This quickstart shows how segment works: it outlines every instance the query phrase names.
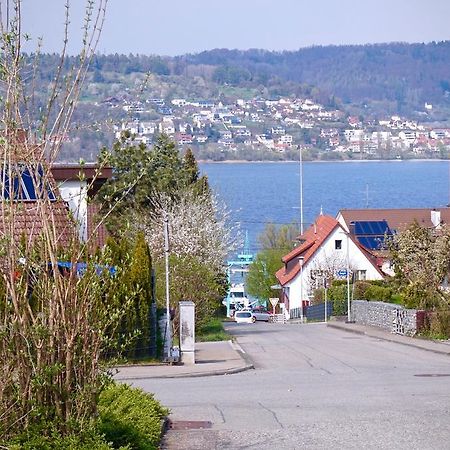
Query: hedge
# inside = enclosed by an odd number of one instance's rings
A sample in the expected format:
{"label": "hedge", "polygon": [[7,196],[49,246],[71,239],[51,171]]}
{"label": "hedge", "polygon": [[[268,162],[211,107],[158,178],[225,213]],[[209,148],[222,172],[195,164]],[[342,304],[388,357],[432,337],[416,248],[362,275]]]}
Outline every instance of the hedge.
{"label": "hedge", "polygon": [[111,442],[115,449],[128,445],[130,449],[139,450],[157,450],[161,435],[163,422],[169,411],[160,404],[152,395],[140,389],[131,387],[125,384],[112,384],[101,393],[98,406],[100,417],[98,431],[105,436],[106,441]]}

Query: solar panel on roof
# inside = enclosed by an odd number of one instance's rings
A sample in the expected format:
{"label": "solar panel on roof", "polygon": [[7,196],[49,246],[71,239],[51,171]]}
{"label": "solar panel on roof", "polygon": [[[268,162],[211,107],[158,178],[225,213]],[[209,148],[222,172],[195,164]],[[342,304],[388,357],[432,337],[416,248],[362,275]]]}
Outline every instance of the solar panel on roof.
{"label": "solar panel on roof", "polygon": [[362,245],[368,249],[373,250],[379,250],[383,248],[384,244],[384,239],[379,237],[367,236],[357,236],[357,239],[361,245]]}
{"label": "solar panel on roof", "polygon": [[382,220],[383,221],[354,221],[354,235],[379,235],[392,234],[386,221]]}
{"label": "solar panel on roof", "polygon": [[[43,168],[40,164],[37,171],[37,174],[33,174],[28,166],[23,167],[14,167],[11,172],[7,170],[6,172],[0,171],[0,184],[3,185],[2,194],[2,198],[9,200],[11,198],[16,201],[35,201],[44,198],[44,192],[46,191],[48,198],[52,201],[56,201],[56,196],[47,182],[45,189],[43,187],[43,183],[44,173]],[[12,177],[12,182],[11,184],[10,174]]]}
{"label": "solar panel on roof", "polygon": [[379,250],[385,247],[385,236],[392,236],[392,232],[389,227],[386,221],[382,220],[383,221],[358,221],[354,222],[354,234],[360,244],[367,248],[371,250]]}

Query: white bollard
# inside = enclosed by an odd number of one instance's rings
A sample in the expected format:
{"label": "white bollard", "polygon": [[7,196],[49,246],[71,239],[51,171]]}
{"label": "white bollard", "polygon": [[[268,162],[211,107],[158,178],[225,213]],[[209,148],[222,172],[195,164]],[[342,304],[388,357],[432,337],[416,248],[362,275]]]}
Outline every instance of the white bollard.
{"label": "white bollard", "polygon": [[195,304],[191,301],[179,301],[180,315],[180,343],[181,359],[184,364],[195,364]]}

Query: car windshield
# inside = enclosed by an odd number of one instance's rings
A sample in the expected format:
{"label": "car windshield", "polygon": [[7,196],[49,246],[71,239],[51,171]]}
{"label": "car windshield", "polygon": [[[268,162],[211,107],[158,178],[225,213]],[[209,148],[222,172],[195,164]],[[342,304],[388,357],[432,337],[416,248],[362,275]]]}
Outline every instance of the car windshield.
{"label": "car windshield", "polygon": [[253,315],[249,312],[237,312],[236,315],[236,317],[248,318],[252,316]]}

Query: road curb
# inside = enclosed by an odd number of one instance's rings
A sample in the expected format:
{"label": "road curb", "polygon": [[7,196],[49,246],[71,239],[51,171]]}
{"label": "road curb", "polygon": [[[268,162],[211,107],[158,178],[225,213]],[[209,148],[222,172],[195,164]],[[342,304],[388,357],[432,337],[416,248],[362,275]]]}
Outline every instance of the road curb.
{"label": "road curb", "polygon": [[236,351],[246,364],[245,365],[246,369],[244,370],[254,369],[254,363],[250,356],[245,352],[237,341],[230,341],[232,340],[228,341],[234,350]]}
{"label": "road curb", "polygon": [[[420,345],[420,342],[406,341],[399,340],[392,337],[392,338],[388,335],[381,335],[377,333],[372,333],[369,331],[365,331],[353,329],[341,326],[337,324],[329,323],[328,322],[327,326],[333,328],[341,330],[346,332],[363,335],[374,338],[407,346],[442,355],[450,356],[450,350],[442,350],[430,348]],[[414,338],[408,338],[411,339],[416,339]]]}
{"label": "road curb", "polygon": [[363,335],[367,335],[368,334],[364,331],[359,330],[355,329],[348,328],[331,322],[327,322],[327,327],[329,327],[337,329],[351,333]]}
{"label": "road curb", "polygon": [[[194,372],[170,373],[157,375],[149,374],[123,376],[115,377],[119,381],[128,381],[137,380],[175,378],[193,378],[213,376],[234,374],[250,370],[255,368],[253,362],[249,356],[237,342],[231,340],[222,342],[227,342],[240,358],[243,362],[236,366],[226,368]],[[140,367],[146,367],[150,369],[151,366],[141,366]]]}
{"label": "road curb", "polygon": [[139,376],[134,376],[115,378],[118,381],[147,380],[145,379],[163,379],[186,378],[196,378],[214,376],[225,375],[229,375],[238,373],[246,371],[254,368],[253,364],[246,364],[245,366],[228,369],[210,371],[210,372],[187,373],[177,374],[155,375]]}

